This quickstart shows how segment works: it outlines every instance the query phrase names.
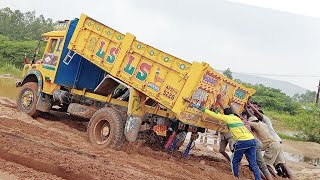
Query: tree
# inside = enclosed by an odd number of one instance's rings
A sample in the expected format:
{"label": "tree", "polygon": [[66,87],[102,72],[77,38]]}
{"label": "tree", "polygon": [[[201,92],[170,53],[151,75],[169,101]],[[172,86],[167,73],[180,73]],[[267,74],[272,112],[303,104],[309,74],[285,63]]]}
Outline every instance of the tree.
{"label": "tree", "polygon": [[310,108],[299,115],[299,118],[297,118],[292,122],[294,126],[300,132],[297,137],[301,137],[306,140],[315,142],[320,143],[320,109],[315,106],[312,106],[308,108]]}
{"label": "tree", "polygon": [[316,93],[317,95],[316,91],[313,91],[307,90],[306,93],[302,94],[295,94],[292,98],[294,101],[304,103],[314,103],[316,98]]}
{"label": "tree", "polygon": [[233,79],[232,72],[229,67],[228,70],[227,68],[224,72],[223,70],[223,75],[231,79]]}
{"label": "tree", "polygon": [[10,38],[10,40],[16,40],[20,41],[27,40],[35,40],[39,39],[41,34],[45,32],[47,32],[53,30],[53,24],[51,19],[45,19],[43,15],[38,16],[37,18],[35,11],[23,13],[21,11],[17,10],[13,11],[9,8],[2,8],[4,9],[0,9],[0,35],[2,35],[6,36]]}
{"label": "tree", "polygon": [[15,41],[11,40],[7,37],[0,35],[0,65],[4,63],[7,63],[16,65],[16,66],[21,68],[23,65],[23,59],[25,55],[25,53],[30,60],[32,56],[35,49],[37,45],[37,41]]}
{"label": "tree", "polygon": [[[44,32],[53,31],[53,23],[51,19],[45,19],[45,17],[41,15],[38,18],[35,11],[23,13],[21,11],[17,10],[14,11],[9,8],[0,9],[0,66],[3,66],[3,64],[13,64],[20,69],[23,65],[23,58],[26,54],[30,60],[37,45],[37,41],[41,36]],[[42,52],[44,48],[42,45]]]}
{"label": "tree", "polygon": [[287,113],[293,115],[298,114],[302,107],[301,106],[298,102],[294,102],[291,98],[281,91],[281,90],[264,86],[265,85],[259,84],[254,85],[247,83],[242,83],[244,86],[252,88],[256,90],[256,93],[253,95],[252,100],[258,102],[263,108],[279,112]]}

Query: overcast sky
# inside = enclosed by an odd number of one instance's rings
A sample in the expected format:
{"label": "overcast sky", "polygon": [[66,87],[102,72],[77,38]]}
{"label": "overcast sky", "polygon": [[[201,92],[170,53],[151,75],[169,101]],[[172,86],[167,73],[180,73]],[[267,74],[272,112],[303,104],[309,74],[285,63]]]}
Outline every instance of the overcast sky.
{"label": "overcast sky", "polygon": [[228,1],[216,0],[199,1],[189,0],[163,0],[159,1],[145,0],[97,0],[93,1],[65,0],[46,1],[42,0],[0,0],[0,8],[7,7],[22,10],[23,12],[35,10],[38,15],[42,14],[46,17],[55,20],[73,19],[83,13],[123,33],[128,32],[133,34],[141,41],[190,62],[195,61],[204,61],[210,64],[213,68],[223,70],[229,67],[234,72],[242,72],[256,74],[266,74],[295,75],[300,77],[288,76],[268,76],[269,78],[285,80],[311,90],[316,90],[320,75],[320,2],[312,0],[295,1],[291,0],[232,0]]}

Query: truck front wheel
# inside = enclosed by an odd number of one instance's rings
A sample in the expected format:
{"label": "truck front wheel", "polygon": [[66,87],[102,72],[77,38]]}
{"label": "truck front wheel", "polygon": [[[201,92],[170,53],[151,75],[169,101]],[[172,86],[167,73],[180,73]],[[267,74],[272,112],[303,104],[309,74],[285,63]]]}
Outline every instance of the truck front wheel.
{"label": "truck front wheel", "polygon": [[33,117],[37,117],[40,113],[41,112],[36,109],[36,105],[38,100],[37,92],[38,86],[36,82],[26,82],[21,88],[18,97],[17,102],[17,106],[20,111],[24,112],[29,115]]}
{"label": "truck front wheel", "polygon": [[116,149],[120,147],[123,142],[124,132],[124,124],[123,120],[117,111],[110,107],[105,107],[95,112],[93,116],[91,118],[88,124],[87,130],[89,138],[89,141],[96,147],[100,149],[108,147]]}

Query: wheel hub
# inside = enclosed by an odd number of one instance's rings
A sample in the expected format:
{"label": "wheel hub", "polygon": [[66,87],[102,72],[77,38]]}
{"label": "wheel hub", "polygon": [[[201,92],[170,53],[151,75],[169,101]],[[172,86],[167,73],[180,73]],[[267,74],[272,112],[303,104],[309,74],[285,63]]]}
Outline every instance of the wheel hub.
{"label": "wheel hub", "polygon": [[21,99],[21,105],[23,109],[29,109],[32,105],[34,100],[34,96],[32,91],[31,90],[27,90],[22,94]]}
{"label": "wheel hub", "polygon": [[107,139],[109,135],[110,131],[110,127],[109,127],[108,123],[105,123],[105,124],[101,131],[101,137],[102,135],[103,139]]}

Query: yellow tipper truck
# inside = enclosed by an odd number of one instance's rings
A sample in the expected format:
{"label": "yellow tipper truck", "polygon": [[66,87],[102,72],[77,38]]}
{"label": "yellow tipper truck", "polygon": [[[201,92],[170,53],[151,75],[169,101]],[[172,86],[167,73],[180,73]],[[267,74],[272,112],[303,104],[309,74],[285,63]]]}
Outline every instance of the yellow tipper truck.
{"label": "yellow tipper truck", "polygon": [[124,137],[131,142],[136,140],[139,132],[149,132],[149,136],[155,136],[167,145],[173,135],[177,135],[179,141],[184,141],[186,132],[204,132],[206,128],[225,132],[226,128],[224,123],[208,117],[183,99],[188,99],[194,103],[204,105],[208,108],[217,108],[216,101],[216,96],[221,93],[225,106],[231,98],[233,105],[239,113],[243,111],[243,107],[247,100],[255,91],[223,76],[215,71],[206,63],[194,62],[190,63],[141,42],[133,35],[129,33],[123,34],[83,14],[79,19],[60,22],[55,30],[42,35],[42,39],[47,41],[44,54],[40,60],[35,60],[36,52],[31,62],[26,62],[23,72],[23,80],[16,85],[21,87],[18,99],[18,108],[32,116],[37,116],[41,112],[47,112],[51,110],[62,111],[89,119],[88,130],[89,140],[96,146],[101,148],[108,147],[120,147]]}

